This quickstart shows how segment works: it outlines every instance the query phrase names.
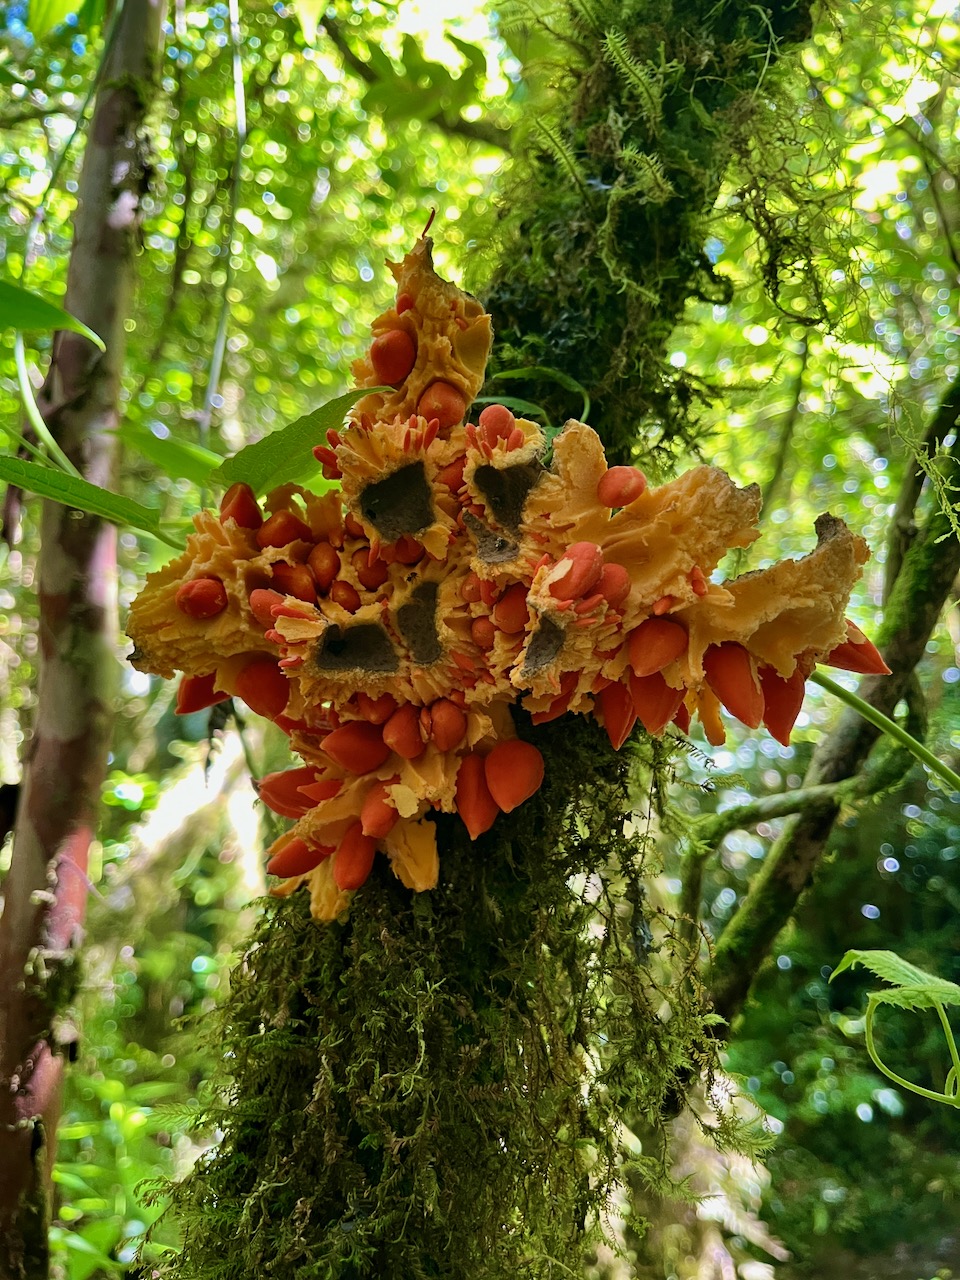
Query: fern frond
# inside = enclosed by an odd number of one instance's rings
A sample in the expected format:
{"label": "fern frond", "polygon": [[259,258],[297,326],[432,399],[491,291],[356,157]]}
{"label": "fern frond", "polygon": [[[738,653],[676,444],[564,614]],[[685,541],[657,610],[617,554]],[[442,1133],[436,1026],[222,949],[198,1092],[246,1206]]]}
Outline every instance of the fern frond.
{"label": "fern frond", "polygon": [[586,179],[572,151],[564,141],[555,127],[536,116],[533,121],[533,126],[543,145],[550,153],[561,167],[565,168],[574,182],[584,195],[588,194]]}
{"label": "fern frond", "polygon": [[600,4],[596,3],[596,0],[570,0],[570,7],[572,19],[575,26],[591,32],[595,35],[602,38],[604,34],[605,24]]}
{"label": "fern frond", "polygon": [[603,46],[605,55],[620,77],[626,88],[633,91],[638,101],[641,113],[652,131],[656,133],[662,120],[662,80],[651,64],[641,63],[631,52],[626,38],[621,31],[611,30],[606,33]]}
{"label": "fern frond", "polygon": [[648,201],[655,204],[665,203],[675,192],[658,157],[640,151],[631,144],[621,150],[619,158],[622,166],[633,178],[643,191]]}

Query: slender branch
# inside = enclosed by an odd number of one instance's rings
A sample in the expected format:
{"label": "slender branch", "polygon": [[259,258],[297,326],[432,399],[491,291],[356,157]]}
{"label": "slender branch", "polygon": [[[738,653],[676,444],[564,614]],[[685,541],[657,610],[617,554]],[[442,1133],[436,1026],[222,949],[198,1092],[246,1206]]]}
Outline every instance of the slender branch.
{"label": "slender branch", "polygon": [[681,860],[680,873],[681,884],[680,913],[682,920],[681,933],[689,942],[698,930],[703,878],[708,859],[714,854],[727,835],[736,830],[754,827],[759,823],[795,814],[821,801],[835,797],[841,788],[850,788],[849,782],[838,782],[784,792],[756,799],[747,804],[706,816],[694,824],[689,845]]}
{"label": "slender branch", "polygon": [[799,354],[800,362],[795,376],[793,393],[789,408],[783,419],[772,472],[762,490],[762,509],[765,513],[771,511],[773,499],[781,485],[796,426],[799,419],[806,370],[809,354],[809,343],[804,338]]}
{"label": "slender branch", "polygon": [[[900,488],[892,517],[888,539],[884,578],[884,599],[889,598],[894,583],[900,571],[904,555],[917,534],[914,515],[922,490],[926,473],[921,466],[908,465],[908,469]],[[928,425],[918,446],[931,454],[955,428],[960,417],[960,373],[957,374]]]}
{"label": "slender branch", "polygon": [[[459,118],[451,122],[441,111],[425,118],[425,123],[433,125],[451,136],[461,136],[472,142],[477,142],[509,152],[510,132],[494,125],[478,121],[470,121]],[[336,21],[324,16],[322,28],[351,71],[367,84],[372,85],[380,83],[380,77],[370,64],[354,52]]]}

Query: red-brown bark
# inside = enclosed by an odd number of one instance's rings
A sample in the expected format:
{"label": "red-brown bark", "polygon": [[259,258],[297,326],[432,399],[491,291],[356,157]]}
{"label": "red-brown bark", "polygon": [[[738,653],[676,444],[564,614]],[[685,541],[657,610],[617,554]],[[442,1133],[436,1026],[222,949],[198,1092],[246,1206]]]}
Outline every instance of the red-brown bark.
{"label": "red-brown bark", "polygon": [[[115,530],[92,517],[48,502],[43,508],[37,577],[40,617],[40,652],[37,713],[24,767],[11,867],[3,885],[3,912],[0,923],[0,1269],[8,1280],[38,1280],[48,1273],[47,1231],[50,1168],[62,1080],[64,1031],[56,1025],[69,993],[72,962],[82,926],[87,893],[87,861],[107,759],[116,674]],[[45,417],[62,448],[90,481],[111,486],[120,409],[120,387],[142,192],[145,180],[142,129],[161,28],[160,5],[152,0],[125,0],[102,76],[84,154],[65,306],[105,339],[105,355],[77,334],[58,333],[42,401]]]}

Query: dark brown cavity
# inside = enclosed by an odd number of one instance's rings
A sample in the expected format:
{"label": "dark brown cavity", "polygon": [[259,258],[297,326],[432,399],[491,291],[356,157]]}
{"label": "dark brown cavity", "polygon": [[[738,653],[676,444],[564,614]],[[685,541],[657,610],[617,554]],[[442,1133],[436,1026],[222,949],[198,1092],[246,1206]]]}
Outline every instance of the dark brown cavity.
{"label": "dark brown cavity", "polygon": [[383,542],[394,542],[404,535],[415,535],[433,524],[434,516],[430,487],[421,460],[402,467],[383,479],[367,485],[360,494],[360,511],[364,520],[373,525]]}
{"label": "dark brown cavity", "polygon": [[342,629],[336,624],[331,625],[322,637],[315,654],[314,662],[318,672],[330,672],[362,671],[377,674],[393,674],[400,668],[398,656],[386,631],[377,623],[361,623],[355,626]]}
{"label": "dark brown cavity", "polygon": [[474,482],[497,521],[515,531],[519,527],[526,498],[545,470],[539,462],[521,463],[502,469],[487,464],[477,467],[473,476]]}
{"label": "dark brown cavity", "polygon": [[421,666],[427,666],[435,662],[441,657],[442,651],[437,630],[436,621],[438,586],[437,582],[422,582],[413,591],[409,599],[397,609],[396,616],[398,628],[416,663]]}
{"label": "dark brown cavity", "polygon": [[514,560],[519,551],[518,545],[497,531],[489,529],[470,512],[464,512],[464,522],[475,540],[479,557],[485,562],[490,564],[505,563]]}
{"label": "dark brown cavity", "polygon": [[526,652],[523,668],[523,676],[532,675],[554,661],[563,646],[566,631],[548,617],[541,617],[537,628],[533,634]]}

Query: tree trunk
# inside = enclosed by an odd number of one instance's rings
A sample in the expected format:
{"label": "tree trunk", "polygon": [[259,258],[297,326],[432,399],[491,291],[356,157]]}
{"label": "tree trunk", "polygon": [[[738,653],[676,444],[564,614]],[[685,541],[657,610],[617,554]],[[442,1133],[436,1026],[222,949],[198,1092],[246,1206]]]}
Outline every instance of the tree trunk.
{"label": "tree trunk", "polygon": [[[53,503],[44,503],[38,569],[40,652],[37,711],[25,762],[11,867],[3,885],[4,907],[0,927],[0,1134],[0,1274],[13,1280],[39,1280],[48,1274],[49,1184],[66,1046],[72,1037],[60,1021],[72,991],[75,953],[86,905],[88,848],[96,830],[100,788],[105,773],[117,674],[116,641],[115,530],[99,520]],[[103,71],[83,160],[65,306],[104,338],[105,355],[78,334],[57,333],[42,403],[45,418],[64,451],[91,482],[110,488],[120,414],[120,385],[142,193],[147,170],[141,133],[160,35],[161,11],[155,0],[126,0]]]}

